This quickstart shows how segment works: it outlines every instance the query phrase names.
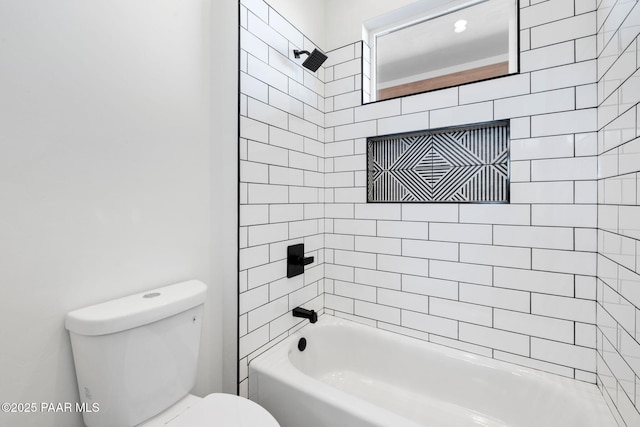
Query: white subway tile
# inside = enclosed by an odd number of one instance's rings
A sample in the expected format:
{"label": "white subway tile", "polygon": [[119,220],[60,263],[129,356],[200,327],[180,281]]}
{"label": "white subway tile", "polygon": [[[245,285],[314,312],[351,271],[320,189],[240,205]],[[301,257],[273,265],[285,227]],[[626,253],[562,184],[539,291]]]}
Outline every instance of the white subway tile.
{"label": "white subway tile", "polygon": [[269,142],[269,126],[263,123],[251,119],[247,117],[241,116],[240,119],[240,136],[247,139],[252,140],[263,142]]}
{"label": "white subway tile", "polygon": [[267,22],[268,20],[269,6],[262,0],[241,0],[241,4],[245,6],[251,12],[262,19],[263,21]]}
{"label": "white subway tile", "polygon": [[472,104],[436,110],[430,112],[430,128],[438,128],[466,124],[486,122],[494,119],[493,112],[493,101]]}
{"label": "white subway tile", "polygon": [[313,171],[318,171],[318,158],[315,156],[295,151],[288,151],[289,161],[289,167]]}
{"label": "white subway tile", "polygon": [[573,157],[574,149],[574,135],[558,135],[558,136],[513,140],[511,142],[511,160],[526,160],[550,158],[560,158]]}
{"label": "white subway tile", "polygon": [[586,252],[565,251],[542,249],[532,249],[532,268],[539,270],[587,275],[596,275],[596,257],[594,253]]}
{"label": "white subway tile", "polygon": [[531,28],[531,47],[535,48],[593,35],[596,27],[596,12],[591,12],[538,26]]}
{"label": "white subway tile", "polygon": [[531,72],[531,92],[537,92],[594,83],[596,80],[596,60],[592,60]]}
{"label": "white subway tile", "polygon": [[493,243],[497,245],[526,247],[573,250],[574,236],[573,228],[546,227],[500,226],[496,225],[493,229]]}
{"label": "white subway tile", "polygon": [[355,300],[355,305],[354,314],[359,316],[394,324],[400,324],[400,309],[362,301]]}
{"label": "white subway tile", "polygon": [[319,189],[315,188],[297,187],[292,186],[288,187],[289,191],[289,203],[319,203]]}
{"label": "white subway tile", "polygon": [[[310,89],[299,83],[294,80],[289,80],[288,88],[288,92],[292,97],[301,101],[313,107],[318,107],[318,95]],[[284,89],[278,87],[279,91]],[[285,85],[284,90],[285,92],[287,89]]]}
{"label": "white subway tile", "polygon": [[527,356],[529,355],[529,337],[524,335],[481,326],[464,323],[460,323],[459,328],[459,339],[468,342],[496,349],[507,351],[507,352]]}
{"label": "white subway tile", "polygon": [[248,20],[248,30],[261,40],[277,51],[284,55],[288,55],[289,43],[287,39],[272,28],[264,21],[251,13],[249,13]]}
{"label": "white subway tile", "polygon": [[361,72],[361,62],[360,58],[356,58],[356,59],[338,64],[334,68],[334,78],[339,79],[350,76],[356,76],[357,79]]}
{"label": "white subway tile", "polygon": [[436,298],[430,298],[429,303],[429,314],[470,323],[478,325],[491,326],[493,322],[493,310],[489,307],[444,299]]}
{"label": "white subway tile", "polygon": [[454,87],[405,97],[401,98],[402,106],[402,113],[407,114],[432,110],[455,106],[458,105],[458,87]]}
{"label": "white subway tile", "polygon": [[[461,283],[459,286],[459,293],[460,301],[505,309],[525,312],[529,312],[530,308],[530,296],[529,292],[520,291],[481,285],[476,285]],[[503,328],[494,324],[495,326],[502,329],[513,330],[509,328]]]}
{"label": "white subway tile", "polygon": [[574,279],[573,275],[548,272],[506,268],[494,268],[494,286],[511,289],[542,293],[561,295],[573,297],[574,293]]}
{"label": "white subway tile", "polygon": [[247,313],[252,310],[269,302],[269,289],[267,285],[252,289],[246,292],[241,293],[239,297],[239,314]]}
{"label": "white subway tile", "polygon": [[274,87],[286,93],[288,86],[288,82],[289,80],[286,75],[268,65],[268,64],[250,55],[248,57],[247,70],[248,74],[264,82],[270,86]]}
{"label": "white subway tile", "polygon": [[569,17],[574,16],[574,4],[573,0],[550,0],[541,2],[530,7],[522,8],[520,12],[520,28],[528,28]]}
{"label": "white subway tile", "polygon": [[558,226],[581,227],[597,227],[598,211],[596,205],[549,205],[539,204],[532,206],[532,225],[545,226]]}
{"label": "white subway tile", "polygon": [[574,185],[571,181],[564,182],[546,182],[524,183],[511,183],[511,203],[526,203],[539,204],[544,203],[565,204],[572,203],[574,199]]}
{"label": "white subway tile", "polygon": [[362,268],[369,269],[376,269],[376,254],[360,252],[339,250],[334,250],[334,263],[339,265],[343,265]]}
{"label": "white subway tile", "polygon": [[568,344],[536,338],[531,338],[531,357],[538,359],[543,360],[562,365],[576,368],[591,372],[595,372],[595,350]]}
{"label": "white subway tile", "polygon": [[428,276],[429,272],[429,261],[424,259],[406,257],[389,255],[377,255],[377,269],[384,271],[424,276]]}
{"label": "white subway tile", "polygon": [[337,265],[333,264],[325,264],[325,277],[329,279],[340,280],[344,281],[353,282],[354,276],[354,269],[353,267]]}
{"label": "white subway tile", "polygon": [[329,57],[324,65],[325,67],[329,67],[345,62],[349,61],[356,58],[355,48],[354,44],[350,44],[343,47],[329,51],[327,53]]}
{"label": "white subway tile", "polygon": [[495,103],[495,119],[502,119],[523,116],[573,110],[575,107],[575,93],[574,88],[569,88],[549,91],[496,100]]}
{"label": "white subway tile", "polygon": [[271,165],[273,166],[269,166],[269,183],[273,184],[290,185],[302,185],[303,181],[304,175],[302,170],[294,169],[285,167],[275,166]]}
{"label": "white subway tile", "polygon": [[413,294],[402,291],[383,289],[379,289],[377,292],[377,303],[403,309],[424,313],[429,313],[429,297],[427,296]]}
{"label": "white subway tile", "polygon": [[292,239],[318,234],[319,231],[318,226],[318,220],[306,220],[304,221],[295,221],[289,223],[289,238]]}
{"label": "white subway tile", "polygon": [[354,250],[355,246],[354,242],[356,237],[345,235],[333,234],[329,234],[325,234],[325,248],[333,249]]}
{"label": "white subway tile", "polygon": [[288,187],[279,185],[259,184],[248,184],[248,204],[286,203],[289,202],[288,191]]}
{"label": "white subway tile", "polygon": [[254,98],[266,103],[269,101],[269,88],[267,84],[245,73],[241,73],[240,86],[241,84],[241,93],[245,94],[250,97]]}
{"label": "white subway tile", "polygon": [[276,31],[287,39],[294,45],[301,48],[303,48],[304,38],[301,32],[292,25],[285,19],[276,11],[270,7],[269,12],[269,25]]}
{"label": "white subway tile", "polygon": [[575,40],[576,58],[575,57],[576,62],[584,61],[594,59],[597,57],[597,43],[596,36],[594,35]]}
{"label": "white subway tile", "polygon": [[588,109],[565,112],[540,115],[532,117],[532,137],[545,136],[572,133],[592,132],[597,130],[597,109]]}
{"label": "white subway tile", "polygon": [[372,237],[356,236],[355,244],[355,248],[357,251],[396,255],[409,255],[403,253],[402,242],[400,239],[377,237]]}
{"label": "white subway tile", "polygon": [[353,188],[335,188],[334,192],[335,196],[335,203],[366,203],[366,187],[355,187]]}
{"label": "white subway tile", "polygon": [[529,206],[523,205],[491,204],[466,204],[460,206],[460,223],[500,224],[530,225],[530,210]]}
{"label": "white subway tile", "polygon": [[528,94],[530,85],[529,78],[529,74],[523,73],[475,83],[459,87],[459,100],[460,104],[470,104],[478,102],[496,100],[502,98],[513,97],[520,95]]}
{"label": "white subway tile", "polygon": [[378,135],[384,135],[429,129],[430,125],[428,112],[422,112],[418,113],[406,114],[403,115],[380,119],[378,121]]}
{"label": "white subway tile", "polygon": [[[493,357],[497,360],[503,361],[521,366],[529,367],[537,370],[563,376],[570,378],[574,378],[574,369],[572,368],[560,366],[556,364],[540,361],[527,357],[519,356],[504,352],[498,351],[497,350],[493,352]],[[591,383],[595,383],[595,379],[594,381]]]}
{"label": "white subway tile", "polygon": [[265,164],[258,163],[246,161],[240,161],[240,172],[243,182],[264,183],[269,183],[269,166]]}
{"label": "white subway tile", "polygon": [[269,205],[240,205],[240,226],[243,226],[259,224],[265,224],[269,222]]}
{"label": "white subway tile", "polygon": [[335,136],[336,140],[345,140],[364,137],[368,137],[377,135],[376,126],[376,120],[373,121],[361,122],[348,125],[339,126],[335,128]]}
{"label": "white subway tile", "polygon": [[248,242],[250,246],[255,246],[289,239],[288,238],[288,225],[285,223],[281,223],[277,224],[257,225],[248,228]]}
{"label": "white subway tile", "polygon": [[358,220],[340,219],[336,219],[334,223],[334,232],[337,234],[363,235],[376,236],[376,221],[370,220]]}
{"label": "white subway tile", "polygon": [[243,358],[247,356],[264,345],[268,343],[269,339],[269,325],[266,325],[249,333],[239,338],[239,353],[238,357]]}
{"label": "white subway tile", "polygon": [[479,243],[492,244],[492,227],[488,225],[462,224],[432,223],[429,226],[429,235],[431,240],[440,241],[471,243]]}
{"label": "white subway tile", "polygon": [[360,122],[400,115],[401,99],[394,99],[368,104],[355,108],[355,121]]}
{"label": "white subway tile", "polygon": [[454,204],[404,204],[402,207],[402,221],[418,221],[441,222],[458,222],[458,206]]}
{"label": "white subway tile", "polygon": [[354,123],[354,109],[345,109],[332,112],[326,114],[325,123],[326,127],[331,127],[348,124]]}
{"label": "white subway tile", "polygon": [[458,261],[458,253],[459,251],[457,243],[451,243],[431,241],[421,240],[414,240],[402,239],[402,255],[420,258],[454,261]]}
{"label": "white subway tile", "polygon": [[429,273],[429,277],[441,279],[471,283],[475,284],[488,285],[492,285],[492,267],[488,266],[444,261],[432,260],[429,265],[430,269]]}
{"label": "white subway tile", "polygon": [[325,97],[331,97],[355,91],[355,82],[354,77],[350,76],[345,78],[340,79],[330,82],[325,85]]}
{"label": "white subway tile", "polygon": [[[253,289],[268,283],[280,280],[286,280],[286,259],[282,259],[282,260],[262,265],[249,269],[247,273],[247,283],[248,289]],[[282,258],[286,258],[286,254]],[[290,281],[286,283],[293,283]]]}
{"label": "white subway tile", "polygon": [[335,281],[334,288],[334,293],[339,296],[356,299],[364,301],[368,301],[374,303],[376,302],[377,295],[376,288],[371,286],[361,285],[353,283],[340,281]]}
{"label": "white subway tile", "polygon": [[318,126],[314,123],[300,118],[293,115],[289,115],[288,124],[288,129],[292,132],[302,135],[308,138],[318,139]]}
{"label": "white subway tile", "polygon": [[389,289],[401,289],[401,275],[396,273],[387,272],[370,269],[355,268],[355,282]]}
{"label": "white subway tile", "polygon": [[520,64],[521,72],[526,72],[549,68],[562,65],[570,64],[574,62],[575,50],[573,41],[569,41],[527,51],[520,54]]}
{"label": "white subway tile", "polygon": [[267,163],[273,165],[288,166],[289,160],[288,151],[282,148],[250,140],[248,143],[248,149],[247,156],[249,161],[261,163]]}
{"label": "white subway tile", "polygon": [[245,270],[269,262],[269,249],[267,245],[250,248],[246,248],[239,251],[240,265],[240,270]]}
{"label": "white subway tile", "polygon": [[269,206],[269,222],[273,223],[293,221],[298,221],[304,219],[304,209],[303,205],[299,204],[274,204]]}
{"label": "white subway tile", "polygon": [[525,313],[496,309],[494,312],[494,327],[501,329],[541,338],[564,342],[570,344],[574,344],[574,322],[570,321],[557,319]]}
{"label": "white subway tile", "polygon": [[377,236],[388,237],[412,238],[419,239],[428,239],[429,235],[429,229],[428,224],[420,222],[398,221],[377,221]]}
{"label": "white subway tile", "polygon": [[592,300],[587,300],[557,296],[537,294],[532,294],[531,308],[532,314],[536,314],[555,318],[594,324],[596,320],[596,311],[595,306],[596,302]]}
{"label": "white subway tile", "polygon": [[490,265],[507,267],[524,268],[531,268],[531,249],[527,248],[521,248],[501,246],[466,244],[460,244],[460,261],[469,263]]}
{"label": "white subway tile", "polygon": [[248,330],[251,331],[256,329],[268,323],[285,314],[288,310],[287,297],[281,298],[266,304],[253,310],[248,313]]}
{"label": "white subway tile", "polygon": [[458,284],[457,282],[410,275],[402,275],[402,290],[406,292],[414,293],[455,300],[458,299]]}
{"label": "white subway tile", "polygon": [[442,336],[453,338],[458,338],[458,322],[452,320],[411,311],[402,311],[402,326]]}
{"label": "white subway tile", "polygon": [[[401,220],[401,207],[397,204],[357,204],[355,207],[355,219],[367,219],[390,220]],[[378,227],[380,227],[380,223],[378,223]]]}
{"label": "white subway tile", "polygon": [[531,162],[531,177],[532,181],[556,181],[579,180],[592,180],[597,179],[597,156],[584,157],[561,159],[557,159],[535,160]]}
{"label": "white subway tile", "polygon": [[354,209],[353,204],[339,204],[325,203],[325,218],[340,218],[353,219],[354,215]]}
{"label": "white subway tile", "polygon": [[342,297],[331,294],[325,294],[325,306],[327,309],[336,310],[341,312],[353,314],[354,312],[354,300],[349,298]]}

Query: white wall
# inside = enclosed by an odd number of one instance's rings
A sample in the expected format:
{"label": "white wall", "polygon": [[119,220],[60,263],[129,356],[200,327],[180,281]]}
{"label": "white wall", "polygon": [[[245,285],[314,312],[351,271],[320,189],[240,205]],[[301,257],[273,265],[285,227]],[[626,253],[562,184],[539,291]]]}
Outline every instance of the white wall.
{"label": "white wall", "polygon": [[293,0],[268,0],[267,3],[282,16],[291,23],[292,23],[314,43],[324,49],[326,35],[325,32],[325,18],[326,0],[307,0],[301,1]]}
{"label": "white wall", "polygon": [[[221,389],[221,323],[220,313],[221,283],[212,282],[211,236],[216,234],[211,225],[213,181],[221,185],[215,174],[227,173],[211,169],[212,135],[216,130],[211,114],[211,93],[230,82],[211,82],[211,8],[216,2],[197,0],[187,2],[175,0],[97,1],[62,0],[54,2],[25,0],[0,2],[0,252],[0,400],[4,402],[75,402],[77,393],[69,339],[63,323],[65,313],[73,309],[192,277],[207,282],[210,290],[198,392]],[[16,426],[82,426],[79,414],[1,414],[0,424]],[[225,141],[216,133],[215,144],[229,144],[235,152],[235,140],[227,127]],[[235,252],[233,239],[228,250]]]}
{"label": "white wall", "polygon": [[415,0],[325,0],[325,29],[326,33],[325,46],[325,50],[332,50],[346,45],[362,38],[362,26],[364,21],[381,15],[390,11],[415,2]]}
{"label": "white wall", "polygon": [[598,157],[599,161],[598,202],[598,324],[597,371],[599,384],[614,413],[623,419],[626,426],[640,426],[640,211],[640,106],[640,47],[638,23],[640,19],[640,2],[601,0],[598,7],[598,102]]}
{"label": "white wall", "polygon": [[[323,246],[323,207],[324,99],[323,68],[314,73],[301,67],[302,59],[294,59],[291,46],[311,47],[311,41],[262,0],[242,0],[240,14],[241,36],[240,65],[240,93],[240,288],[239,325],[240,393],[248,396],[248,363],[254,356],[283,338],[294,329],[305,324],[302,320],[291,316],[290,310],[300,305],[321,312],[323,305],[322,293],[323,261],[320,250]],[[308,256],[315,256],[315,262],[306,267],[306,274],[286,279],[287,246],[304,242]]]}

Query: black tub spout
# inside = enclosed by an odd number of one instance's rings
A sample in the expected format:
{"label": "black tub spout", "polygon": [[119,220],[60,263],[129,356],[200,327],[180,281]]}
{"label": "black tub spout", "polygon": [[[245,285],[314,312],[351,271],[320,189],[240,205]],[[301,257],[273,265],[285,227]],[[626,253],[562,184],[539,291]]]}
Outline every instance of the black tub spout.
{"label": "black tub spout", "polygon": [[311,323],[316,323],[317,321],[317,313],[313,310],[311,310],[305,309],[301,307],[297,307],[292,310],[292,315],[295,317],[299,317],[309,319]]}

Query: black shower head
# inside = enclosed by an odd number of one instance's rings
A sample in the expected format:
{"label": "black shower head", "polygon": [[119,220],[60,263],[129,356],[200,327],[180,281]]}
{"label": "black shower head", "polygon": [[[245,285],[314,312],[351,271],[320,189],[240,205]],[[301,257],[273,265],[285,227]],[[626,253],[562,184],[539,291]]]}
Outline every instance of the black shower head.
{"label": "black shower head", "polygon": [[307,59],[303,62],[303,66],[314,72],[318,70],[319,67],[326,61],[328,57],[323,53],[317,49],[314,49],[311,53],[307,51],[294,50],[294,54],[295,58],[300,58],[300,54],[305,54],[309,55]]}

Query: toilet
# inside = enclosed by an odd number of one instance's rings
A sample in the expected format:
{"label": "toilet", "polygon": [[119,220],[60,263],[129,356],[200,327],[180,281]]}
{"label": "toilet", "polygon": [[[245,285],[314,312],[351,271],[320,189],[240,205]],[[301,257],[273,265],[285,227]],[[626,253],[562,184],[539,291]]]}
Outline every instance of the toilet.
{"label": "toilet", "polygon": [[189,394],[195,383],[203,310],[207,288],[202,282],[191,280],[69,312],[65,320],[65,327],[69,330],[80,397],[82,403],[84,423],[89,427],[194,427],[203,426],[236,427],[280,427],[275,418],[255,402],[235,395],[214,393],[202,398]]}

